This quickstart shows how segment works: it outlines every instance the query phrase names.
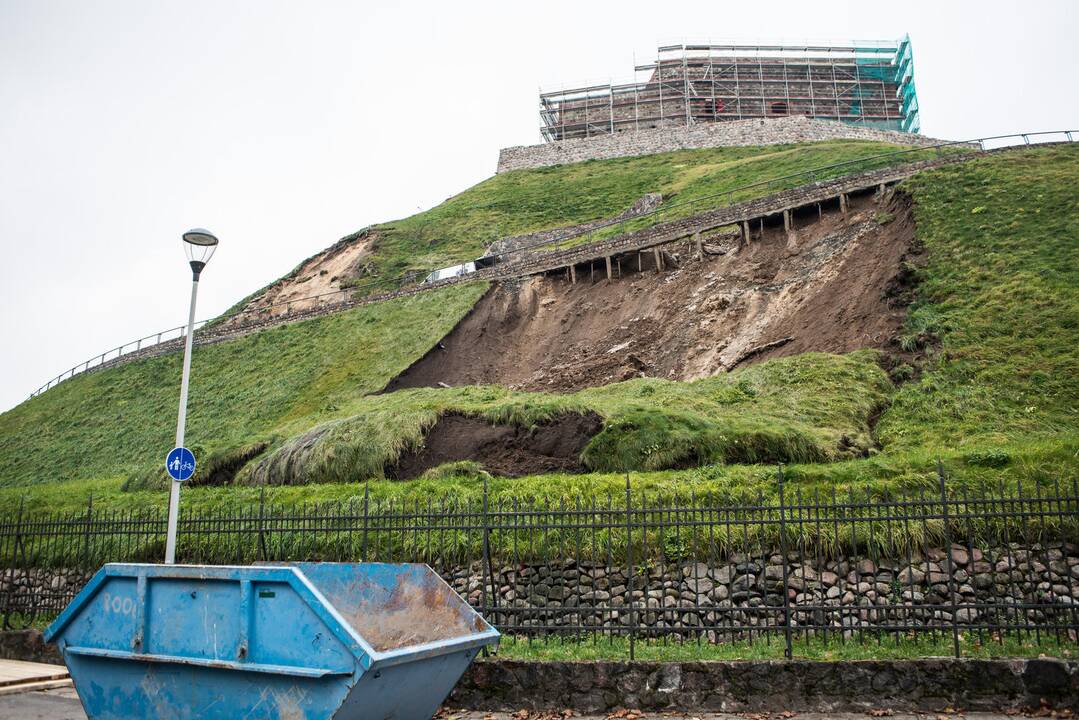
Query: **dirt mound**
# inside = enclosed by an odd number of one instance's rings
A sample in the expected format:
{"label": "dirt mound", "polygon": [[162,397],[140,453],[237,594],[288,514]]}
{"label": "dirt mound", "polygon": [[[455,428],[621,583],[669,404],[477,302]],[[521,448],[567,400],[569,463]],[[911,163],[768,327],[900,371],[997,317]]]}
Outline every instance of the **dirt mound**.
{"label": "dirt mound", "polygon": [[847,217],[836,208],[803,210],[795,215],[793,233],[785,233],[781,220],[754,226],[748,245],[724,235],[706,241],[704,258],[698,260],[689,245],[667,247],[679,265],[674,271],[655,272],[650,254],[616,258],[617,277],[608,283],[602,261],[596,263],[593,275],[587,265],[577,267],[578,284],[559,274],[494,287],[441,343],[388,385],[386,391],[409,387],[495,383],[528,390],[568,391],[644,376],[684,380],[704,377],[772,357],[815,351],[842,353],[861,348],[896,349],[896,335],[904,319],[911,264],[917,264],[910,200],[898,193],[883,200],[871,195],[853,198]]}
{"label": "dirt mound", "polygon": [[425,471],[443,464],[463,460],[478,461],[489,473],[510,477],[555,472],[582,472],[586,470],[580,460],[580,454],[589,440],[602,429],[602,419],[594,413],[585,414],[567,413],[530,429],[509,425],[493,425],[482,419],[459,414],[442,415],[428,431],[422,449],[402,454],[395,465],[386,467],[386,478],[405,480],[418,477]]}

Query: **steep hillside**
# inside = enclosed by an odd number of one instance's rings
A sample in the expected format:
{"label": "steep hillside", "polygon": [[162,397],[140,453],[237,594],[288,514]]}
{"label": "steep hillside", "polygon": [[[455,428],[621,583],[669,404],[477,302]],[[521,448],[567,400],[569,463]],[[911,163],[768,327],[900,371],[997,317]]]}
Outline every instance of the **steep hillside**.
{"label": "steep hillside", "polygon": [[[665,219],[700,211],[690,201],[816,168],[910,148],[862,141],[834,141],[782,146],[716,148],[583,163],[499,174],[450,198],[424,213],[363,229],[304,262],[289,275],[241,302],[231,312],[254,312],[273,303],[351,287],[359,294],[369,294],[395,286],[405,277],[422,276],[434,269],[474,259],[498,239],[616,217],[647,195],[660,195],[664,206],[677,206]],[[731,198],[738,201],[807,182],[803,177],[778,182],[771,189],[755,188],[734,193]],[[865,170],[898,162],[894,157],[862,162],[857,169]],[[934,157],[934,150],[905,153],[902,162]],[[815,179],[825,179],[854,171],[843,167],[822,171]]]}
{"label": "steep hillside", "polygon": [[898,351],[898,333],[905,318],[910,267],[920,262],[908,195],[881,198],[867,196],[853,199],[847,217],[837,208],[796,218],[800,226],[789,236],[780,224],[756,229],[749,244],[724,234],[705,243],[703,257],[696,257],[692,242],[667,247],[667,263],[674,268],[657,273],[653,258],[619,258],[613,281],[607,281],[602,260],[575,285],[562,275],[534,278],[493,288],[451,334],[389,385],[388,391],[408,387],[494,383],[534,391],[576,390],[644,376],[693,381],[768,358],[812,351],[842,353],[865,348]]}
{"label": "steep hillside", "polygon": [[[913,238],[907,207],[865,205],[847,222],[826,218],[794,248],[764,236],[757,245],[682,263],[675,271],[568,288],[553,279],[531,281],[520,289],[496,288],[468,315],[487,287],[464,286],[287,326],[197,351],[190,435],[207,460],[197,482],[226,485],[190,489],[189,507],[250,503],[254,485],[269,482],[277,499],[346,499],[358,493],[356,481],[369,480],[376,496],[468,495],[477,489],[477,465],[439,465],[472,458],[503,476],[553,471],[553,475],[492,480],[496,493],[555,497],[608,491],[624,480],[607,472],[631,469],[638,486],[671,492],[771,493],[772,462],[798,463],[789,474],[804,484],[875,489],[928,483],[936,456],[943,456],[961,483],[1073,482],[1079,469],[1079,350],[1079,147],[1055,146],[1013,152],[923,173],[901,187],[913,204]],[[366,263],[385,275],[471,257],[495,235],[514,234],[616,214],[648,192],[700,194],[879,149],[858,143],[832,143],[800,148],[696,151],[502,174],[421,215],[374,229]],[[0,492],[0,508],[20,501],[79,504],[93,490],[97,504],[161,505],[159,460],[171,436],[180,357],[171,355],[77,378],[0,416],[0,483],[23,486]],[[659,324],[641,348],[615,350],[617,366],[595,358],[629,339],[615,336],[636,309]],[[474,349],[483,328],[507,331],[481,355],[451,362],[455,342],[484,311],[493,322],[476,324],[464,343]],[[688,317],[722,294],[730,304],[706,318],[715,328],[691,337]],[[534,334],[545,301],[560,308],[548,331]],[[530,308],[516,319],[500,315],[496,302]],[[509,383],[534,392],[467,384],[477,382]],[[574,339],[582,363],[574,366],[566,338]],[[506,457],[528,458],[519,474]],[[774,312],[789,285],[787,311]],[[394,388],[439,383],[461,387]],[[860,222],[870,235],[851,234]],[[470,451],[454,457],[455,442]]]}
{"label": "steep hillside", "polygon": [[[912,347],[925,342],[938,348],[921,380],[903,386],[878,427],[882,442],[897,451],[924,448],[984,448],[986,453],[1051,437],[1067,438],[1073,448],[1079,432],[1079,146],[1071,144],[1008,154],[962,166],[948,167],[915,177],[906,183],[914,198],[918,238],[926,246],[928,265],[920,274],[919,295],[908,320],[904,342]],[[1075,457],[1059,470],[1061,478],[1075,478]]]}

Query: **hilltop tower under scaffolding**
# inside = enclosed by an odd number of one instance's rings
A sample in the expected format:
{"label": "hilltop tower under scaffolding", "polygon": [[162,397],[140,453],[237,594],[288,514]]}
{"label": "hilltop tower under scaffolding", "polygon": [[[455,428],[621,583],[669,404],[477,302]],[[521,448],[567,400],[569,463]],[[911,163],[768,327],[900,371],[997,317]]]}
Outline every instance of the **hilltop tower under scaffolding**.
{"label": "hilltop tower under scaffolding", "polygon": [[908,36],[897,42],[871,42],[846,45],[795,46],[791,45],[675,45],[659,47],[656,62],[635,67],[635,81],[540,93],[541,133],[546,141],[586,137],[649,128],[797,115],[834,120],[880,129],[917,133],[920,128],[910,40]]}

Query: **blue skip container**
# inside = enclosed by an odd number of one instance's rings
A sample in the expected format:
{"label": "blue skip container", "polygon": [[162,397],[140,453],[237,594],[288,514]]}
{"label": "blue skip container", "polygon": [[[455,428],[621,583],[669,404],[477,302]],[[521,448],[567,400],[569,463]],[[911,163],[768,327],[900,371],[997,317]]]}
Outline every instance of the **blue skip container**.
{"label": "blue skip container", "polygon": [[482,647],[498,643],[499,635],[426,564],[297,563],[265,566],[188,566],[141,564],[109,564],[104,566],[46,631],[44,639],[58,643],[86,713],[92,720],[131,719],[241,719],[429,720]]}

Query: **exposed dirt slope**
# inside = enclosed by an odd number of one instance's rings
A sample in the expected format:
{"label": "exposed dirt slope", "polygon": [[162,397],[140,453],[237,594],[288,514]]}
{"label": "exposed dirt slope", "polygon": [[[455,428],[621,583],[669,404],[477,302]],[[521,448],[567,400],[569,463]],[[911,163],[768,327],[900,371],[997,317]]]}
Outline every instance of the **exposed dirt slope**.
{"label": "exposed dirt slope", "polygon": [[256,319],[263,319],[309,309],[317,306],[321,303],[341,302],[345,294],[340,292],[344,281],[354,279],[361,273],[365,260],[368,256],[374,240],[374,231],[363,231],[340,241],[324,251],[306,260],[295,270],[249,300],[242,310],[225,321],[230,325],[241,325]]}
{"label": "exposed dirt slope", "polygon": [[492,383],[533,390],[572,390],[643,376],[693,380],[771,357],[814,351],[841,353],[868,347],[895,349],[895,336],[905,316],[904,282],[910,277],[909,263],[916,263],[913,221],[908,197],[896,194],[883,200],[871,196],[855,199],[846,218],[837,209],[795,217],[794,230],[788,237],[782,226],[754,226],[749,245],[718,237],[701,260],[687,244],[672,254],[679,267],[657,273],[645,254],[641,273],[636,255],[618,259],[623,276],[607,282],[602,264],[597,262],[593,281],[587,266],[577,268],[579,283],[572,285],[563,275],[533,278],[519,284],[494,287],[442,342],[387,386],[386,391],[409,387]]}
{"label": "exposed dirt slope", "polygon": [[396,479],[407,479],[419,476],[426,470],[450,462],[465,460],[476,461],[493,474],[511,476],[557,472],[573,472],[586,470],[579,457],[587,442],[602,429],[602,419],[594,413],[583,414],[569,413],[540,424],[531,430],[509,425],[493,425],[478,418],[452,413],[443,416],[427,431],[422,448],[402,455],[395,465],[386,468],[386,477]]}

